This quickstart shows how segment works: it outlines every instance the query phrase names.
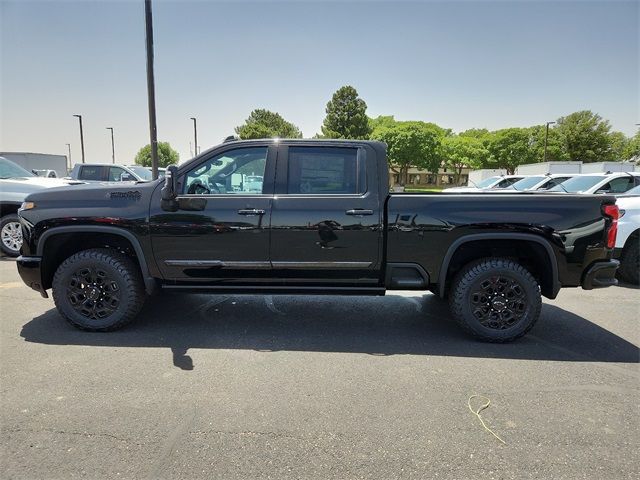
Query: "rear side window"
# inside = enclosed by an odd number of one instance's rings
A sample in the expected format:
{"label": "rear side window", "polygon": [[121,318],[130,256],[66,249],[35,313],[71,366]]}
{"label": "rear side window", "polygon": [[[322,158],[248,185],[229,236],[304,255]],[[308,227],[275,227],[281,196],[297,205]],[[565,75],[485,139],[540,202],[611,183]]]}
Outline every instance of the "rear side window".
{"label": "rear side window", "polygon": [[94,180],[99,181],[103,180],[102,176],[103,172],[103,166],[94,166],[88,165],[86,166],[82,166],[80,170],[79,179],[84,180]]}
{"label": "rear side window", "polygon": [[366,180],[364,162],[359,157],[357,148],[325,147],[290,147],[288,162],[288,194],[307,194],[311,195],[324,194],[360,194],[366,192]]}

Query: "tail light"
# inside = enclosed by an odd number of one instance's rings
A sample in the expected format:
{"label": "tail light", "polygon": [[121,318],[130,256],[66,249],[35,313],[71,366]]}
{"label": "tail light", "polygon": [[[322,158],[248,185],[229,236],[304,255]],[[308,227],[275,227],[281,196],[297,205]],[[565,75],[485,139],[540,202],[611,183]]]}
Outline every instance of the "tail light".
{"label": "tail light", "polygon": [[607,234],[607,241],[606,246],[611,249],[615,247],[617,232],[618,224],[618,220],[620,216],[620,212],[617,205],[613,204],[614,205],[604,205],[602,210],[604,215],[612,220],[611,221]]}

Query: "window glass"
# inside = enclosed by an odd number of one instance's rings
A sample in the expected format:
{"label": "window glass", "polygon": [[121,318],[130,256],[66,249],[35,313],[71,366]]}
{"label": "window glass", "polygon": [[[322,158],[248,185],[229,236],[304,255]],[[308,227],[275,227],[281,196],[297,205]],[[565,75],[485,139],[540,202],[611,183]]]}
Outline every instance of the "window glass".
{"label": "window glass", "polygon": [[[122,174],[126,173],[125,170],[119,167],[109,167],[108,181],[122,181]],[[135,180],[135,178],[131,178],[131,180]]]}
{"label": "window glass", "polygon": [[364,164],[358,169],[358,160],[357,149],[353,148],[325,147],[290,147],[288,163],[288,193],[295,194],[357,194],[366,192]]}
{"label": "window glass", "polygon": [[80,172],[79,179],[84,180],[94,180],[99,181],[103,180],[102,175],[103,170],[102,166],[86,165],[88,166],[82,166]]}
{"label": "window glass", "polygon": [[621,193],[625,192],[634,186],[633,178],[630,175],[625,177],[620,177],[612,180],[602,187],[597,190],[600,191],[605,191],[609,193]]}
{"label": "window glass", "polygon": [[552,188],[549,190],[556,191],[565,191],[571,193],[581,193],[591,188],[601,181],[605,179],[605,176],[593,175],[587,176],[577,176],[569,179],[562,183],[562,186],[559,185]]}
{"label": "window glass", "polygon": [[0,157],[0,178],[4,179],[9,178],[29,177],[33,177],[35,175],[33,173],[29,172],[16,164],[7,159],[3,157]]}
{"label": "window glass", "polygon": [[231,150],[211,158],[186,174],[185,179],[184,193],[197,195],[234,194],[249,195],[262,194],[268,147],[256,147]]}
{"label": "window glass", "polygon": [[484,188],[489,187],[495,183],[501,177],[495,176],[494,177],[490,177],[481,181],[476,183],[475,186],[478,188]]}
{"label": "window glass", "polygon": [[537,184],[547,178],[543,176],[532,176],[530,177],[526,177],[513,183],[511,186],[516,190],[527,190],[533,187]]}

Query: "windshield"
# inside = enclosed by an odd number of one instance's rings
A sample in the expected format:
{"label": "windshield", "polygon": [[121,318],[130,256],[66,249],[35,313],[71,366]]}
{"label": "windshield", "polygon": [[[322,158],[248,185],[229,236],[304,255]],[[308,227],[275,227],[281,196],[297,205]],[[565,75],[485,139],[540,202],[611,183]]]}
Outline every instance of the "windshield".
{"label": "windshield", "polygon": [[594,175],[592,176],[577,176],[567,180],[560,185],[554,187],[549,191],[564,191],[570,193],[581,193],[591,188],[608,177],[604,176]]}
{"label": "windshield", "polygon": [[476,187],[481,188],[486,188],[491,186],[492,185],[502,177],[496,176],[492,177],[490,177],[480,182],[476,183]]}
{"label": "windshield", "polygon": [[534,176],[532,177],[527,177],[513,183],[510,188],[518,190],[527,190],[535,186],[546,178],[545,176]]}
{"label": "windshield", "polygon": [[34,177],[35,175],[19,166],[13,162],[3,157],[0,157],[0,178],[5,179],[9,178],[30,177]]}
{"label": "windshield", "polygon": [[138,166],[128,166],[127,168],[131,170],[136,174],[143,180],[150,180],[152,179],[152,175],[151,170],[146,167]]}

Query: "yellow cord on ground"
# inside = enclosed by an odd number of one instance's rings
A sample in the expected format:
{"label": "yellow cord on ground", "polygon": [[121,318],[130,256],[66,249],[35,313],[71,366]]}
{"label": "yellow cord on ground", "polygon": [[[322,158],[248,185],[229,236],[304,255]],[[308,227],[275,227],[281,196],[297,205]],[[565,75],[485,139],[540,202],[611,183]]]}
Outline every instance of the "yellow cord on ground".
{"label": "yellow cord on ground", "polygon": [[[502,443],[506,445],[506,442],[501,438],[492,430],[486,425],[480,414],[480,412],[489,407],[491,402],[489,398],[483,395],[472,395],[468,400],[468,405],[469,409],[473,414],[477,416],[485,430],[486,430],[490,433]],[[477,411],[472,408],[471,404],[472,398],[481,398],[486,400],[486,403],[480,407]]]}

